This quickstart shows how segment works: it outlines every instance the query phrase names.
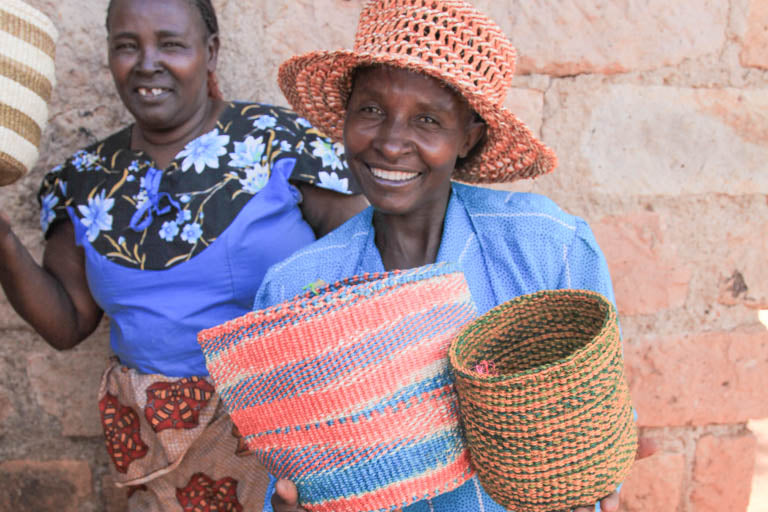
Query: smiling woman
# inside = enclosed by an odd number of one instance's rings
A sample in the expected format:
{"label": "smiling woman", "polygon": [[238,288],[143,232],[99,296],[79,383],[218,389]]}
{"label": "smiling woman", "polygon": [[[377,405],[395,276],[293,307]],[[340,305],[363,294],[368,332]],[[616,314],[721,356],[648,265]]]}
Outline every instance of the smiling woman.
{"label": "smiling woman", "polygon": [[215,79],[220,33],[210,0],[111,0],[107,13],[109,64],[119,96],[136,122],[75,154],[45,176],[39,193],[41,226],[47,239],[42,266],[38,265],[13,232],[6,217],[0,217],[0,281],[13,307],[53,348],[73,348],[92,333],[105,313],[111,318],[110,344],[116,358],[103,375],[98,404],[117,485],[128,490],[131,511],[182,511],[207,501],[212,509],[257,510],[263,502],[267,478],[262,465],[242,449],[241,440],[213,390],[196,337],[198,331],[245,313],[267,268],[359,212],[365,202],[342,159],[342,146],[325,138],[304,119],[286,109],[269,105],[223,100]]}

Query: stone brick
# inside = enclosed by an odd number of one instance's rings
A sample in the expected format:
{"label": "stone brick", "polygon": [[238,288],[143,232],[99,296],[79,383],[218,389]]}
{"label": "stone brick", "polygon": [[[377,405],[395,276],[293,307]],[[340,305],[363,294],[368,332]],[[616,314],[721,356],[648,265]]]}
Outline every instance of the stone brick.
{"label": "stone brick", "polygon": [[645,426],[661,426],[727,424],[746,422],[749,418],[768,417],[768,331],[763,329],[754,332],[743,330],[640,339],[625,339],[625,361],[634,404],[639,414],[639,424]]}
{"label": "stone brick", "polygon": [[768,222],[761,224],[757,224],[757,228],[745,229],[732,228],[727,234],[726,239],[728,254],[726,260],[721,262],[722,268],[733,271],[721,276],[720,294],[718,300],[721,304],[730,305],[741,304],[754,309],[768,309],[768,268],[765,257],[768,252]]}
{"label": "stone brick", "polygon": [[495,0],[475,0],[474,4],[495,19],[517,48],[519,54],[518,73],[542,73],[559,76],[587,73],[600,73],[609,74],[654,69],[664,66],[673,66],[687,59],[694,59],[718,52],[725,44],[728,9],[728,3],[709,0],[648,1],[614,0],[599,2],[588,0],[571,0],[555,4],[539,1],[514,0],[502,2]]}
{"label": "stone brick", "polygon": [[685,456],[677,453],[663,453],[654,455],[648,458],[636,461],[622,488],[621,495],[621,512],[640,512],[657,511],[674,512],[679,511],[685,476]]}
{"label": "stone brick", "polygon": [[125,512],[127,509],[128,500],[127,499],[127,490],[124,488],[119,488],[114,485],[114,479],[110,476],[105,476],[102,480],[102,493],[105,503],[107,504],[105,512]]}
{"label": "stone brick", "polygon": [[561,171],[541,179],[551,181],[550,188],[570,192],[588,189],[595,193],[625,196],[671,196],[693,194],[768,194],[768,175],[765,171],[765,163],[768,159],[768,96],[761,90],[715,89],[695,89],[657,86],[604,85],[594,79],[586,79],[559,81],[546,93],[547,109],[552,111],[543,128],[543,137],[561,157]]}
{"label": "stone brick", "polygon": [[78,512],[80,505],[92,493],[91,471],[88,463],[83,461],[65,460],[43,462],[26,460],[0,462],[0,479],[3,483],[0,487],[0,510],[19,512]]}
{"label": "stone brick", "polygon": [[512,88],[508,94],[504,105],[508,109],[517,117],[522,121],[539,137],[543,119],[543,101],[544,97],[542,92],[532,89]]}
{"label": "stone brick", "polygon": [[691,272],[678,258],[674,244],[667,240],[663,231],[659,214],[647,212],[639,212],[629,215],[604,217],[591,226],[598,242],[606,257],[611,273],[619,312],[623,315],[653,314],[662,310],[680,307],[685,303]]}
{"label": "stone brick", "polygon": [[106,349],[102,352],[98,350],[36,353],[28,356],[28,375],[35,396],[43,409],[60,419],[62,427],[62,436],[101,436],[102,432],[97,405],[97,397],[101,374],[106,366],[108,357]]}
{"label": "stone brick", "polygon": [[720,512],[724,511],[743,512],[748,507],[755,459],[756,441],[751,432],[747,431],[741,434],[720,437],[712,435],[704,435],[697,444],[690,501],[693,510],[697,512]]}
{"label": "stone brick", "polygon": [[768,4],[763,0],[749,0],[748,16],[747,21],[747,28],[742,40],[742,47],[740,55],[741,64],[745,66],[768,69],[768,32]]}

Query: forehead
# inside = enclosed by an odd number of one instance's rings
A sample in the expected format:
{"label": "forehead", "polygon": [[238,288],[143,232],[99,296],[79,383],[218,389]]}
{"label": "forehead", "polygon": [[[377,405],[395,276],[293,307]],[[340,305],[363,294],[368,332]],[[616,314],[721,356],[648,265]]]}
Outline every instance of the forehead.
{"label": "forehead", "polygon": [[107,27],[109,32],[127,30],[134,30],[140,28],[144,30],[149,29],[156,31],[171,31],[181,33],[195,32],[204,29],[203,21],[199,13],[190,0],[113,0],[108,14]]}
{"label": "forehead", "polygon": [[372,95],[384,98],[395,98],[400,101],[407,99],[423,103],[427,103],[442,110],[453,109],[469,111],[469,107],[463,97],[447,84],[433,77],[414,71],[387,65],[376,65],[368,67],[362,67],[355,70],[351,91],[351,95]]}

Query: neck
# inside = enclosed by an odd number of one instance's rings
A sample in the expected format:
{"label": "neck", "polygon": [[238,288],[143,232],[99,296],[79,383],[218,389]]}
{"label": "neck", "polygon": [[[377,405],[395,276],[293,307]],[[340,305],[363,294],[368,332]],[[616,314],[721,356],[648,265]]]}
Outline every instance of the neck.
{"label": "neck", "polygon": [[441,215],[421,215],[417,214],[403,215],[390,215],[376,211],[373,217],[373,222],[375,233],[375,243],[381,255],[382,261],[386,270],[403,269],[413,268],[433,263],[436,261],[441,241],[445,216],[445,208]]}
{"label": "neck", "polygon": [[157,166],[163,169],[167,167],[173,159],[184,147],[188,142],[212,129],[216,122],[224,104],[221,100],[208,99],[204,108],[199,110],[196,114],[179,126],[169,129],[156,129],[145,127],[135,124],[132,131],[131,144],[132,149],[143,151],[151,156]]}

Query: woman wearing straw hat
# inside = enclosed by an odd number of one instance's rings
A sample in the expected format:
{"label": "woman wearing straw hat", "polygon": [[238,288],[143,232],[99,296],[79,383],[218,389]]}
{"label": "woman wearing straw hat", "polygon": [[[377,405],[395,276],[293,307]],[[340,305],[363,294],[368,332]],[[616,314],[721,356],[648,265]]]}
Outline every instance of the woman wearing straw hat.
{"label": "woman wearing straw hat", "polygon": [[[270,268],[255,298],[254,309],[265,308],[291,299],[312,283],[332,283],[353,275],[416,267],[442,261],[454,263],[463,271],[479,314],[520,295],[546,289],[576,288],[596,291],[614,300],[607,264],[586,222],[565,212],[542,195],[501,192],[458,183],[499,183],[534,177],[553,171],[557,162],[554,153],[535,138],[529,129],[502,106],[513,75],[515,50],[496,24],[463,0],[372,0],[362,10],[353,50],[313,53],[292,58],[280,67],[280,86],[294,109],[334,139],[344,142],[349,165],[371,206],[327,236]],[[502,511],[473,479],[456,490],[407,506],[403,511]],[[290,481],[280,480],[272,502],[277,510],[297,510],[297,491]],[[601,500],[603,510],[617,510],[617,492]],[[642,442],[644,455],[653,450]]]}
{"label": "woman wearing straw hat", "polygon": [[[94,331],[104,312],[111,318],[111,346],[119,360],[109,367],[102,382],[99,406],[116,482],[129,491],[132,510],[188,510],[201,499],[221,509],[253,510],[263,503],[267,480],[265,470],[246,452],[212,389],[195,333],[249,310],[255,291],[268,267],[362,209],[363,202],[339,156],[341,149],[317,133],[308,123],[285,109],[254,103],[225,102],[216,85],[215,74],[219,45],[216,14],[210,0],[112,0],[107,13],[109,64],[119,96],[136,123],[74,155],[46,175],[38,197],[42,206],[40,221],[48,242],[40,267],[14,234],[6,218],[0,218],[0,281],[12,305],[53,348],[71,349]],[[28,7],[18,0],[3,0],[0,21],[22,19]]]}

